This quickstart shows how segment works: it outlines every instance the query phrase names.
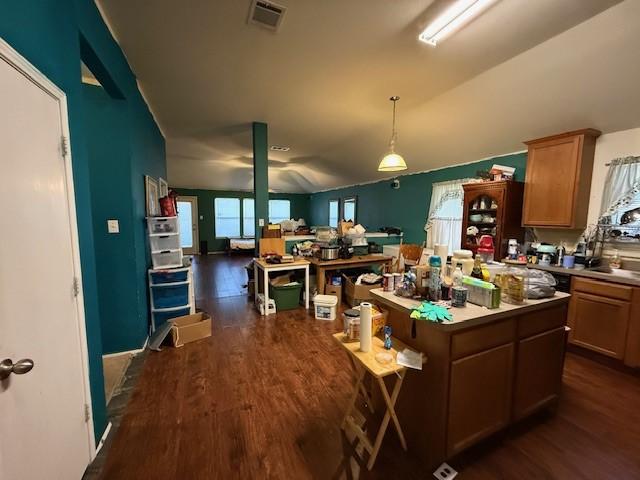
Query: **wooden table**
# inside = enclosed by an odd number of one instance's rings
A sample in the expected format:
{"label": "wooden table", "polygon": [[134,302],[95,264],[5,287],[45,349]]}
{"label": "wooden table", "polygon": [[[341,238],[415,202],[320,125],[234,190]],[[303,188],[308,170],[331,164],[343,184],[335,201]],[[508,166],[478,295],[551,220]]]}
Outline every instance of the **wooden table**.
{"label": "wooden table", "polygon": [[369,255],[355,256],[349,259],[324,260],[314,257],[310,257],[309,260],[316,269],[317,288],[319,293],[324,293],[325,281],[327,271],[333,271],[348,268],[353,268],[365,266],[381,265],[385,264],[391,266],[394,257],[378,254],[367,254]]}
{"label": "wooden table", "polygon": [[[367,465],[367,469],[371,470],[375,462],[390,420],[392,420],[403,448],[406,452],[407,446],[403,431],[395,411],[395,405],[401,389],[406,373],[406,368],[396,363],[397,352],[409,347],[396,338],[392,338],[392,349],[388,350],[384,349],[383,340],[378,337],[373,337],[371,350],[367,353],[360,351],[360,342],[346,342],[347,337],[342,333],[337,333],[332,336],[348,353],[356,372],[356,380],[349,405],[341,426],[343,430],[348,426],[352,428],[370,455]],[[364,377],[368,373],[372,375],[378,385],[386,406],[386,410],[381,424],[373,444],[363,430],[356,422],[352,416],[356,407],[357,398],[360,392],[373,413],[372,403],[363,384]],[[383,378],[394,374],[398,376],[390,396]],[[392,354],[393,360],[387,364],[379,363],[374,356],[381,352]],[[423,363],[427,361],[423,355]]]}
{"label": "wooden table", "polygon": [[[263,286],[265,302],[264,315],[268,315],[269,285],[269,273],[274,272],[301,269],[305,271],[305,308],[309,310],[309,268],[310,262],[302,259],[297,259],[291,263],[271,264],[262,259],[254,259],[253,263],[254,267],[254,278],[257,283],[259,278],[258,271],[263,270]],[[258,286],[256,282],[254,299],[257,303],[258,293]]]}

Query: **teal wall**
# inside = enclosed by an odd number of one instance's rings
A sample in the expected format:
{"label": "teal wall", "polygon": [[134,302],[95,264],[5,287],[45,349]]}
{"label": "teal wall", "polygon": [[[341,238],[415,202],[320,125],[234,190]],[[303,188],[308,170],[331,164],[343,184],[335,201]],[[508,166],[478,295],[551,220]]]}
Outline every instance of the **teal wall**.
{"label": "teal wall", "polygon": [[93,1],[89,0],[31,0],[0,3],[0,37],[8,43],[66,93],[69,113],[70,139],[73,163],[82,274],[82,279],[89,359],[91,394],[96,438],[101,437],[107,423],[102,366],[102,341],[99,306],[97,257],[92,209],[91,180],[87,140],[88,130],[85,117],[83,88],[80,79],[80,35],[84,38],[110,80],[126,101],[126,127],[130,141],[131,167],[128,179],[133,196],[131,200],[134,243],[124,247],[134,251],[135,263],[129,267],[136,270],[136,308],[138,321],[146,317],[147,300],[143,274],[147,264],[143,217],[144,213],[143,172],[153,176],[164,176],[166,172],[164,152],[164,141],[148,109],[137,88],[136,80],[123,54],[106,27]]}
{"label": "teal wall", "polygon": [[357,196],[356,216],[358,221],[369,230],[377,230],[385,225],[403,228],[405,242],[420,243],[425,240],[424,228],[431,198],[432,184],[439,182],[469,177],[475,177],[478,170],[487,170],[495,163],[516,168],[515,180],[523,181],[526,161],[526,153],[520,153],[424,173],[399,176],[401,186],[397,191],[390,188],[391,180],[315,193],[311,197],[310,216],[312,225],[327,225],[329,213],[328,200]]}
{"label": "teal wall", "polygon": [[[219,197],[246,198],[253,198],[253,192],[210,190],[195,189],[175,188],[175,191],[180,195],[198,196],[198,215],[204,217],[199,222],[199,230],[200,240],[207,240],[208,244],[208,248],[210,252],[221,251],[226,248],[226,243],[224,239],[216,239],[214,229],[214,198]],[[297,219],[304,218],[309,225],[310,211],[310,194],[301,194],[269,193],[269,199],[285,199],[290,200],[291,210],[291,217]]]}
{"label": "teal wall", "polygon": [[[131,151],[126,100],[113,99],[103,88],[91,85],[83,85],[83,95],[88,159],[89,165],[95,252],[103,353],[110,353],[135,349],[142,345],[147,334],[146,314],[138,318],[138,290],[135,249],[135,226],[133,211],[133,197],[131,181]],[[108,219],[118,219],[120,234],[108,234],[106,224]]]}

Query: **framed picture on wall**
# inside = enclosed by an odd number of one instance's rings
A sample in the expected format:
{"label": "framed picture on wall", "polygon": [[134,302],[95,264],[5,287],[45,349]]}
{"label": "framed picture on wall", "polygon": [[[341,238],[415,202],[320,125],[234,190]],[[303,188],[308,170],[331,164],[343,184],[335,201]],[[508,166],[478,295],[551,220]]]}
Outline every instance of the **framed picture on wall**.
{"label": "framed picture on wall", "polygon": [[158,216],[160,212],[159,203],[159,191],[158,182],[154,178],[145,175],[145,183],[146,205],[146,212],[147,216]]}
{"label": "framed picture on wall", "polygon": [[168,182],[164,179],[160,177],[159,177],[158,181],[159,191],[159,198],[162,198],[168,196]]}

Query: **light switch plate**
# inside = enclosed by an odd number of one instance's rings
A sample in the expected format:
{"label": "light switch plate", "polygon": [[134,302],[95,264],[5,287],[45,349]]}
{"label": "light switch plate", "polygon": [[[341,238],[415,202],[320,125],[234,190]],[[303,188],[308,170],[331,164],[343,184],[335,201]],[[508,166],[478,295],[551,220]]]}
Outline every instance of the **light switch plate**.
{"label": "light switch plate", "polygon": [[264,218],[263,220],[261,217],[258,221],[258,225],[261,227],[263,227],[265,224]]}
{"label": "light switch plate", "polygon": [[108,219],[107,222],[108,233],[112,234],[116,234],[119,233],[119,221],[116,219]]}
{"label": "light switch plate", "polygon": [[453,480],[457,476],[458,472],[445,462],[445,463],[441,464],[438,468],[433,474],[434,477],[441,480]]}

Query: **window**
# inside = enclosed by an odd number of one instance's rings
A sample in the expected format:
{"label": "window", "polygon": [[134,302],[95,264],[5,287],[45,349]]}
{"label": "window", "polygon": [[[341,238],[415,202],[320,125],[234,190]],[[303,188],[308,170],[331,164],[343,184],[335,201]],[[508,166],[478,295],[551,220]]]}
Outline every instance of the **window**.
{"label": "window", "polygon": [[339,200],[329,200],[329,226],[336,228],[338,227],[339,215]]}
{"label": "window", "polygon": [[250,198],[243,198],[242,209],[243,211],[242,216],[243,220],[242,225],[242,237],[255,237],[255,212],[254,208],[255,204],[254,199]]}
{"label": "window", "polygon": [[233,237],[239,237],[241,233],[240,230],[240,199],[236,198],[216,198],[214,201],[215,227],[214,225],[216,238]]}
{"label": "window", "polygon": [[279,223],[284,220],[288,220],[291,218],[290,213],[290,200],[269,200],[269,222],[274,224]]}
{"label": "window", "polygon": [[350,198],[345,198],[343,202],[343,217],[345,221],[352,221],[356,224],[356,197]]}
{"label": "window", "polygon": [[464,192],[462,188],[462,184],[468,182],[468,178],[446,182],[442,182],[433,184],[432,189],[432,195],[428,219],[425,229],[427,233],[427,248],[433,248],[437,244],[446,244],[449,248],[449,254],[452,254],[453,250],[460,249],[461,245],[462,229],[463,205]]}

